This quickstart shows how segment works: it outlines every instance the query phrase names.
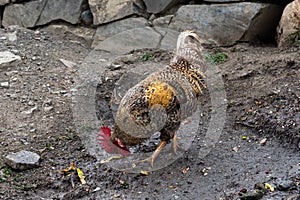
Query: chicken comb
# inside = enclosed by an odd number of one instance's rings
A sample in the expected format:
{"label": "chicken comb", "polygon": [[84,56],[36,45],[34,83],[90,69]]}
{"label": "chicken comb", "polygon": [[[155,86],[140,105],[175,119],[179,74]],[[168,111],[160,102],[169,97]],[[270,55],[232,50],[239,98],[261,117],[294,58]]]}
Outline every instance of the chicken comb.
{"label": "chicken comb", "polygon": [[111,130],[109,127],[103,126],[104,127],[100,127],[100,132],[97,132],[96,134],[101,137],[97,138],[98,142],[99,140],[99,144],[107,153],[112,154],[116,154],[114,153],[120,154],[123,156],[129,156],[131,153],[128,149],[127,147],[122,147],[122,148],[112,142],[110,136],[111,138]]}
{"label": "chicken comb", "polygon": [[102,132],[104,137],[109,137],[107,138],[111,137],[111,129],[109,127],[104,126],[100,128],[102,129],[101,130]]}
{"label": "chicken comb", "polygon": [[107,127],[103,126],[105,127],[100,127],[100,132],[97,132],[96,134],[101,137],[96,139],[99,141],[99,145],[108,153],[113,154],[111,153],[116,153],[116,150],[114,146],[116,146],[110,141],[111,133],[111,129],[108,127]]}

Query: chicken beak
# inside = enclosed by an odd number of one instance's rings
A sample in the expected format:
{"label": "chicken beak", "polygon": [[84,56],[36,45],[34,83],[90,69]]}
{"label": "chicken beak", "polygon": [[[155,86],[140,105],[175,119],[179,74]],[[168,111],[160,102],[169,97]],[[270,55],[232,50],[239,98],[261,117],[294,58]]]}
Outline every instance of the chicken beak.
{"label": "chicken beak", "polygon": [[116,139],[118,146],[120,146],[122,148],[126,147],[125,146],[120,139],[116,138]]}

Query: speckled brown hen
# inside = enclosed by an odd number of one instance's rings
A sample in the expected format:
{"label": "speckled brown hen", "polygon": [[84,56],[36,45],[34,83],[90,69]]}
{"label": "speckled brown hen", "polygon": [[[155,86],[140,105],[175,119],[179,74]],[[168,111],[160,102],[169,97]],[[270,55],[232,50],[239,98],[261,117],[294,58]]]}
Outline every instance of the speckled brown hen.
{"label": "speckled brown hen", "polygon": [[205,66],[202,55],[201,38],[193,31],[187,30],[180,33],[174,55],[170,62],[170,64],[155,72],[129,90],[122,99],[116,115],[113,134],[106,126],[101,128],[99,143],[108,153],[118,153],[126,156],[130,154],[127,146],[137,145],[149,138],[158,131],[160,132],[160,143],[152,155],[148,158],[141,161],[149,161],[152,167],[155,159],[168,141],[172,140],[172,144],[175,154],[178,146],[176,139],[176,133],[182,121],[193,114],[196,110],[200,96],[206,87],[204,80],[204,74]]}

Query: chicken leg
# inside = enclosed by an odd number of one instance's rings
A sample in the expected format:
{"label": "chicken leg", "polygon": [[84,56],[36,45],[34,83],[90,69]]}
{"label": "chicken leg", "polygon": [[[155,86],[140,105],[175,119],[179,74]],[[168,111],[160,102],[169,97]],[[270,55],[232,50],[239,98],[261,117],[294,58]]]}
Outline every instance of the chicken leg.
{"label": "chicken leg", "polygon": [[177,149],[179,148],[180,150],[180,147],[178,141],[177,142],[178,136],[177,138],[176,134],[175,132],[173,139],[172,137],[172,146],[174,154],[177,154]]}
{"label": "chicken leg", "polygon": [[156,149],[151,156],[145,159],[139,161],[136,163],[145,162],[149,162],[152,168],[153,168],[153,165],[154,161],[159,154],[163,148],[167,143],[166,141],[161,141],[157,148]]}

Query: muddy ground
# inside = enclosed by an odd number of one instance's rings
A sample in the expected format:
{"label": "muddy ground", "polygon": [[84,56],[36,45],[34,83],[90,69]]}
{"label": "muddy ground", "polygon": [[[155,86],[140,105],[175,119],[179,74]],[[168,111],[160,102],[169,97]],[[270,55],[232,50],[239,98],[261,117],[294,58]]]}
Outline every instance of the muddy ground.
{"label": "muddy ground", "polygon": [[[239,44],[229,48],[208,48],[209,54],[223,52],[227,55],[226,62],[217,64],[208,64],[213,67],[219,67],[224,81],[228,105],[226,123],[221,136],[208,155],[203,158],[198,155],[202,134],[206,131],[211,112],[208,92],[203,97],[202,105],[203,111],[200,129],[192,144],[181,157],[167,167],[146,175],[121,172],[111,168],[106,164],[100,164],[100,160],[89,154],[74,126],[71,106],[73,91],[77,84],[78,68],[91,50],[83,40],[66,35],[59,35],[43,32],[17,29],[18,40],[11,42],[2,38],[0,45],[0,51],[9,50],[22,57],[22,62],[14,67],[0,70],[0,82],[10,81],[10,88],[0,88],[0,199],[229,199],[238,199],[243,195],[249,195],[259,183],[268,183],[275,187],[275,191],[257,189],[261,199],[299,199],[300,190],[299,115],[300,103],[300,47],[281,49],[268,45]],[[147,49],[132,52],[127,60],[121,59],[116,61],[121,65],[116,68],[108,66],[105,75],[111,76],[98,87],[97,103],[105,106],[98,108],[108,112],[95,112],[104,122],[112,123],[112,114],[110,107],[110,95],[118,76],[128,69],[138,66],[142,63],[166,63],[172,54],[164,51]],[[38,167],[24,171],[13,170],[5,163],[5,156],[10,152],[16,152],[20,150],[29,150],[37,153],[42,157]],[[65,176],[59,171],[68,167],[72,161],[85,175],[86,184],[82,185],[76,175]],[[75,62],[78,66],[66,66],[59,59],[63,59]],[[286,190],[281,190],[279,181],[290,184]],[[30,113],[26,112],[33,108],[37,108]],[[105,88],[100,95],[99,88]]]}

